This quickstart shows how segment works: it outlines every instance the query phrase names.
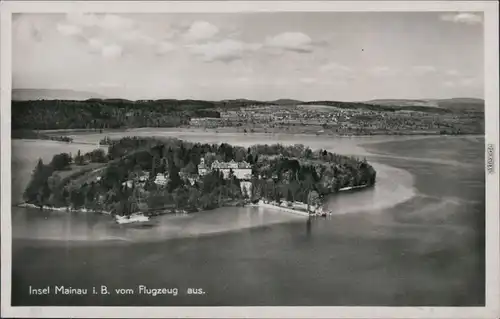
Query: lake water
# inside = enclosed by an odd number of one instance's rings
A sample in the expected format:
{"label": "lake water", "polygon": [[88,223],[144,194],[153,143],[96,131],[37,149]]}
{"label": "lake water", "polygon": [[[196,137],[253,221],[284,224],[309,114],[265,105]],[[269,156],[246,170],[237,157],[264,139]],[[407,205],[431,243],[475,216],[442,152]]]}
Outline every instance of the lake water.
{"label": "lake water", "polygon": [[[216,134],[159,130],[135,130],[111,135],[170,136],[201,142],[226,142],[245,146],[257,143],[299,143],[340,153],[367,157],[377,170],[377,185],[372,189],[332,196],[324,204],[336,214],[326,219],[312,219],[261,208],[227,208],[185,216],[159,216],[151,228],[119,226],[106,216],[92,214],[49,212],[12,208],[13,249],[12,305],[74,305],[153,306],[184,305],[249,306],[255,305],[314,306],[470,306],[484,305],[484,214],[485,210],[484,139],[480,137],[376,137],[338,138],[315,136]],[[38,156],[48,161],[54,153],[93,149],[92,145],[65,144],[49,141],[25,141],[13,140],[13,202],[19,201]],[[39,296],[29,295],[29,285],[36,287],[60,285],[89,289],[105,285],[111,290],[145,285],[152,288],[179,288],[178,296],[116,295],[65,296],[61,295]],[[74,142],[95,142],[104,136],[96,134],[77,134]],[[186,295],[186,288],[203,288],[205,295]]]}

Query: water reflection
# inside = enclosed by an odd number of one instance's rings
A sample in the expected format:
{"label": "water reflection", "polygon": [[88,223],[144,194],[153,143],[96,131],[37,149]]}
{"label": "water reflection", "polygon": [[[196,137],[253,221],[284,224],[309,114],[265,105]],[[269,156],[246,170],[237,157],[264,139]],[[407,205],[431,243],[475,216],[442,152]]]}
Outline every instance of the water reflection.
{"label": "water reflection", "polygon": [[306,234],[309,239],[311,236],[311,218],[310,216],[307,220],[306,225]]}

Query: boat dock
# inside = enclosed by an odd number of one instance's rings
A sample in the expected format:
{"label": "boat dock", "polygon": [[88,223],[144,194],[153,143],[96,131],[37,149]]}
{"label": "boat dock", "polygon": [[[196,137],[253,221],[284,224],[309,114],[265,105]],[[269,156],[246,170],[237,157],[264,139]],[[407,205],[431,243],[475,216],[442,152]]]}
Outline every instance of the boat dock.
{"label": "boat dock", "polygon": [[308,217],[311,215],[310,214],[304,211],[297,210],[285,207],[269,204],[263,202],[259,202],[258,206],[267,208],[279,210],[285,212],[294,214],[306,217]]}

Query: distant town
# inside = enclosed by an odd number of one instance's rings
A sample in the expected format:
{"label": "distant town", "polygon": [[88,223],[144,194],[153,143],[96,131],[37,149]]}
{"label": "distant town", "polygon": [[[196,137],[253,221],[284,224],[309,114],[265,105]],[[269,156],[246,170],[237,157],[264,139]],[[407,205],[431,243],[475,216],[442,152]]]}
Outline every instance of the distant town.
{"label": "distant town", "polygon": [[218,109],[221,117],[194,117],[190,119],[189,126],[202,128],[221,129],[231,127],[242,133],[265,132],[274,132],[281,131],[293,133],[335,134],[350,135],[409,134],[462,134],[483,132],[482,123],[484,115],[478,112],[444,112],[440,110],[428,110],[424,111],[412,110],[398,110],[394,111],[380,110],[342,108],[325,105],[306,105],[266,106],[255,105],[234,110]]}

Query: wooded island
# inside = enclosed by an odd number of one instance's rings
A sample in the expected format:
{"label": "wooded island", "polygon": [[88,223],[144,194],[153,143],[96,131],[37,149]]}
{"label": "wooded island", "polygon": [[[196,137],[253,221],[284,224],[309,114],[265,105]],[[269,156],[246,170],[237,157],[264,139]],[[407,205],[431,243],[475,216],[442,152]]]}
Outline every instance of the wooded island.
{"label": "wooded island", "polygon": [[179,210],[192,211],[202,211],[224,206],[237,205],[264,200],[279,202],[285,201],[318,204],[324,196],[338,192],[342,188],[370,187],[376,183],[376,171],[367,161],[322,150],[314,151],[303,145],[284,146],[280,144],[268,145],[255,145],[248,148],[226,144],[210,144],[194,143],[172,138],[155,138],[128,137],[117,140],[105,139],[100,143],[108,145],[108,152],[98,149],[86,154],[79,153],[75,155],[64,153],[55,155],[50,163],[45,165],[40,158],[34,170],[31,180],[24,194],[25,202],[36,206],[63,207],[107,212],[122,216],[127,216],[138,212],[151,215]]}

